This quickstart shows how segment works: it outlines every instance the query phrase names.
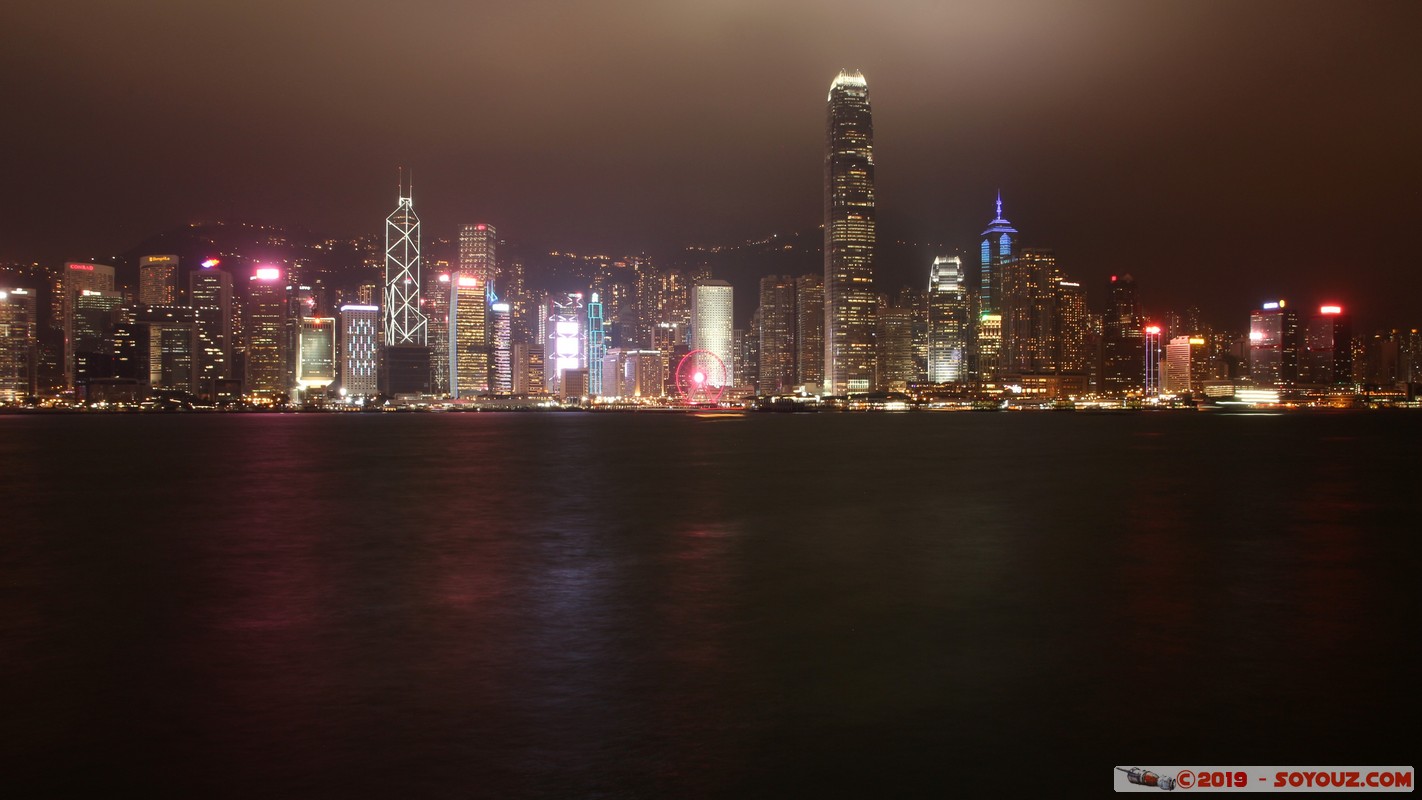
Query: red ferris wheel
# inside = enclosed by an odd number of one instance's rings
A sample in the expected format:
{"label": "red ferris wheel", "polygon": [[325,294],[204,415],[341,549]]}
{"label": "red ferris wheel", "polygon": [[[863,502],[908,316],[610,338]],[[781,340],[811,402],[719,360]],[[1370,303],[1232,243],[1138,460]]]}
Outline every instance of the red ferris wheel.
{"label": "red ferris wheel", "polygon": [[675,379],[676,390],[685,403],[691,405],[714,404],[718,402],[728,382],[724,362],[713,352],[699,348],[688,353],[681,359],[676,370]]}

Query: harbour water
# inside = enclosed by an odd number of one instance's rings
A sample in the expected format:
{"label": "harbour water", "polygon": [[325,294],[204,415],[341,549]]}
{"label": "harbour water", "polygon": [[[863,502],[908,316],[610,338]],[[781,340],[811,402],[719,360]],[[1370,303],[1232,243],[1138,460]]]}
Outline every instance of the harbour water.
{"label": "harbour water", "polygon": [[1389,732],[1417,719],[1420,414],[1376,412],[1227,416],[1184,413],[751,414],[739,419],[600,413],[55,415],[0,417],[0,765],[15,797],[134,792],[148,796],[737,797],[938,795],[955,786],[1057,792],[1076,782],[1102,792],[1110,764],[1414,764],[1414,750]]}

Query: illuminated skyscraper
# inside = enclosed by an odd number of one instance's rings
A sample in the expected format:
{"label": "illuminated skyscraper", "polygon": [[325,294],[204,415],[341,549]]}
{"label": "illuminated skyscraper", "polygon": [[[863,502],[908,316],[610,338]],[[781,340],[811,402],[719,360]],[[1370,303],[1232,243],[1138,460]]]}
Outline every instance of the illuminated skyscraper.
{"label": "illuminated skyscraper", "polygon": [[64,351],[66,384],[69,388],[75,386],[75,378],[73,312],[76,298],[81,291],[113,292],[115,288],[115,269],[110,265],[69,262],[64,265],[59,284],[59,295],[57,305],[59,309],[61,325],[64,332]]}
{"label": "illuminated skyscraper", "polygon": [[299,354],[297,361],[296,383],[303,390],[324,388],[336,380],[335,341],[336,322],[334,318],[310,316],[301,319],[298,342]]}
{"label": "illuminated skyscraper", "polygon": [[928,341],[927,380],[933,383],[958,383],[966,380],[969,333],[969,301],[960,257],[938,256],[931,265],[927,300],[928,314]]}
{"label": "illuminated skyscraper", "polygon": [[770,275],[760,281],[759,340],[756,354],[758,393],[770,395],[790,392],[797,384],[796,360],[797,356],[796,331],[797,327],[796,280],[790,276]]}
{"label": "illuminated skyscraper", "polygon": [[1259,386],[1290,386],[1298,380],[1299,366],[1299,352],[1301,348],[1299,318],[1296,309],[1289,307],[1285,300],[1264,303],[1261,308],[1251,312],[1249,339],[1249,364],[1250,378]]}
{"label": "illuminated skyscraper", "polygon": [[514,394],[527,396],[543,394],[545,387],[544,345],[525,342],[514,342],[511,349],[513,389]]}
{"label": "illuminated skyscraper", "polygon": [[490,307],[492,341],[491,345],[492,361],[491,387],[494,392],[501,394],[510,394],[513,390],[511,340],[512,331],[511,322],[511,307],[509,303],[495,302]]}
{"label": "illuminated skyscraper", "polygon": [[584,305],[581,293],[567,293],[550,298],[550,310],[546,326],[548,343],[544,358],[545,374],[544,386],[549,393],[563,394],[562,374],[584,368],[583,360],[586,356],[584,325]]}
{"label": "illuminated skyscraper", "polygon": [[216,260],[210,260],[189,274],[189,299],[195,314],[197,329],[197,394],[210,398],[215,396],[216,381],[232,377],[232,338],[231,321],[233,305],[231,274],[218,268]]}
{"label": "illuminated skyscraper", "polygon": [[1351,347],[1352,336],[1350,319],[1339,305],[1324,305],[1308,320],[1304,338],[1304,350],[1300,357],[1300,380],[1305,383],[1321,386],[1352,384],[1353,362]]}
{"label": "illuminated skyscraper", "polygon": [[1161,326],[1157,324],[1148,324],[1143,331],[1143,342],[1144,350],[1143,363],[1144,381],[1143,388],[1145,396],[1150,397],[1157,396],[1161,390],[1161,377],[1160,372],[1161,360],[1161,340],[1163,331]]}
{"label": "illuminated skyscraper", "polygon": [[175,255],[152,255],[141,257],[139,268],[139,303],[147,305],[157,305],[172,306],[177,303],[177,293],[179,257]]}
{"label": "illuminated skyscraper", "polygon": [[904,308],[889,305],[886,298],[881,298],[881,305],[876,314],[876,345],[878,352],[876,363],[878,371],[876,383],[880,388],[890,391],[905,391],[909,382],[915,381],[916,371],[913,349],[913,329],[914,313],[912,308]]}
{"label": "illuminated skyscraper", "polygon": [[1207,340],[1200,336],[1181,335],[1171,338],[1166,346],[1165,366],[1162,376],[1162,390],[1167,393],[1180,395],[1203,394],[1203,383],[1207,376],[1205,371],[1207,366]]}
{"label": "illuminated skyscraper", "polygon": [[442,272],[428,286],[424,293],[424,298],[428,312],[427,316],[429,335],[428,341],[431,349],[431,392],[441,395],[450,394],[450,305],[453,285],[450,272]]}
{"label": "illuminated skyscraper", "polygon": [[824,342],[824,382],[827,393],[838,394],[872,389],[876,371],[875,323],[874,314],[878,302],[873,290],[876,226],[872,119],[866,81],[860,72],[841,71],[832,83],[827,100],[827,141],[825,163],[824,218],[824,287],[825,309]]}
{"label": "illuminated skyscraper", "polygon": [[36,393],[36,375],[37,329],[35,293],[27,289],[18,288],[0,290],[0,403],[20,402]]}
{"label": "illuminated skyscraper", "polygon": [[1056,286],[1054,320],[1058,352],[1056,366],[1059,371],[1087,376],[1090,371],[1090,359],[1088,347],[1088,339],[1090,335],[1091,319],[1086,303],[1085,292],[1079,283],[1058,279]]}
{"label": "illuminated skyscraper", "polygon": [[345,305],[340,309],[341,331],[341,386],[347,399],[374,395],[378,391],[376,350],[379,314],[379,307],[372,305]]}
{"label": "illuminated skyscraper", "polygon": [[147,328],[148,360],[148,372],[145,379],[149,386],[155,389],[168,389],[197,394],[198,385],[199,343],[196,311],[191,308],[166,305],[147,305],[141,307],[135,316],[137,324]]}
{"label": "illuminated skyscraper", "polygon": [[734,373],[733,334],[733,287],[723,280],[707,280],[698,283],[692,287],[692,308],[691,317],[692,337],[691,348],[708,350],[720,359],[726,371],[728,381]]}
{"label": "illuminated skyscraper", "polygon": [[487,308],[486,285],[473,275],[458,273],[453,277],[449,315],[450,369],[450,395],[456,398],[468,397],[487,392],[489,388],[489,354],[486,342],[486,326]]}
{"label": "illuminated skyscraper", "polygon": [[412,192],[407,190],[402,178],[397,209],[386,219],[385,234],[385,280],[384,297],[385,319],[385,342],[386,346],[407,345],[427,345],[427,321],[420,307],[420,222],[413,209]]}
{"label": "illuminated skyscraper", "polygon": [[69,332],[74,366],[74,386],[82,386],[92,377],[108,377],[110,373],[108,364],[111,357],[110,336],[115,326],[120,323],[124,302],[123,294],[117,292],[80,289],[71,296],[71,312],[69,316]]}
{"label": "illuminated skyscraper", "polygon": [[272,400],[285,399],[290,388],[287,382],[289,356],[287,330],[289,305],[285,282],[281,269],[274,267],[259,267],[249,281],[245,328],[246,340],[246,376],[244,387],[247,394],[260,395]]}
{"label": "illuminated skyscraper", "polygon": [[1016,258],[1017,230],[1003,217],[1000,191],[997,196],[995,217],[981,235],[980,248],[977,307],[977,329],[974,338],[974,356],[979,379],[994,380],[1003,368],[1004,349],[1012,325],[1005,307],[1003,276],[1005,267]]}
{"label": "illuminated skyscraper", "polygon": [[796,369],[797,385],[820,387],[823,383],[823,371],[825,363],[824,328],[826,318],[824,302],[824,284],[822,275],[808,274],[796,278]]}
{"label": "illuminated skyscraper", "polygon": [[494,227],[485,223],[461,225],[459,237],[459,259],[458,268],[461,274],[470,275],[478,279],[480,286],[488,287],[493,285],[497,272],[496,252],[497,238]]}
{"label": "illuminated skyscraper", "polygon": [[[587,349],[586,362],[589,372],[589,376],[587,393],[591,396],[599,396],[604,394],[604,361],[607,351],[603,312],[603,305],[597,292],[592,292],[587,307]],[[605,392],[616,395],[616,390]]]}
{"label": "illuminated skyscraper", "polygon": [[1001,263],[1001,310],[1003,321],[1001,364],[1003,371],[1013,373],[1044,373],[1057,371],[1059,350],[1056,299],[1061,275],[1054,254],[1048,249],[1024,249],[1016,257]]}
{"label": "illuminated skyscraper", "polygon": [[996,214],[986,230],[981,234],[979,286],[979,313],[1003,314],[1003,265],[1015,258],[1018,231],[1003,217],[1001,193],[999,191],[996,203]]}
{"label": "illuminated skyscraper", "polygon": [[1144,325],[1140,315],[1134,279],[1130,274],[1111,276],[1108,298],[1102,324],[1102,367],[1101,390],[1106,395],[1122,395],[1142,388],[1144,375]]}

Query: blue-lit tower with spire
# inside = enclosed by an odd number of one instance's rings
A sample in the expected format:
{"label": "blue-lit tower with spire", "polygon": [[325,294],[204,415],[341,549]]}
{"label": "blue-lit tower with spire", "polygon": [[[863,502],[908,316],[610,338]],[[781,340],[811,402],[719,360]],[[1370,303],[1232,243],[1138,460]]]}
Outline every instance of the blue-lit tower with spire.
{"label": "blue-lit tower with spire", "polygon": [[1003,217],[1001,194],[999,190],[996,203],[996,215],[982,234],[980,246],[980,261],[977,312],[974,318],[972,372],[978,381],[990,382],[996,379],[1000,369],[1003,338],[1003,268],[1016,258],[1017,230]]}
{"label": "blue-lit tower with spire", "polygon": [[981,235],[979,285],[979,314],[1002,314],[1002,265],[1012,260],[1016,254],[1018,231],[1003,216],[1001,194],[999,190],[996,202],[996,216]]}

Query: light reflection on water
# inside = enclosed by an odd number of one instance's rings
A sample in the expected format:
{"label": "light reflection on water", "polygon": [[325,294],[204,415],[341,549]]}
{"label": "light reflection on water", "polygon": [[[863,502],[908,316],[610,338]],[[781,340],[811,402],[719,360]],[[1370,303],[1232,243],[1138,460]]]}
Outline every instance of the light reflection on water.
{"label": "light reflection on water", "polygon": [[1406,763],[1381,733],[1356,728],[1358,715],[1415,710],[1409,680],[1417,665],[1412,456],[1397,445],[1422,427],[1413,415],[1342,415],[1212,418],[1202,415],[753,415],[730,426],[672,415],[449,414],[0,418],[0,456],[7,520],[0,569],[7,772],[22,786],[131,788],[209,795],[444,794],[466,796],[737,796],[843,792],[904,793],[971,782],[972,768],[1004,757],[1081,755],[1104,763],[1145,752],[1337,763]]}

